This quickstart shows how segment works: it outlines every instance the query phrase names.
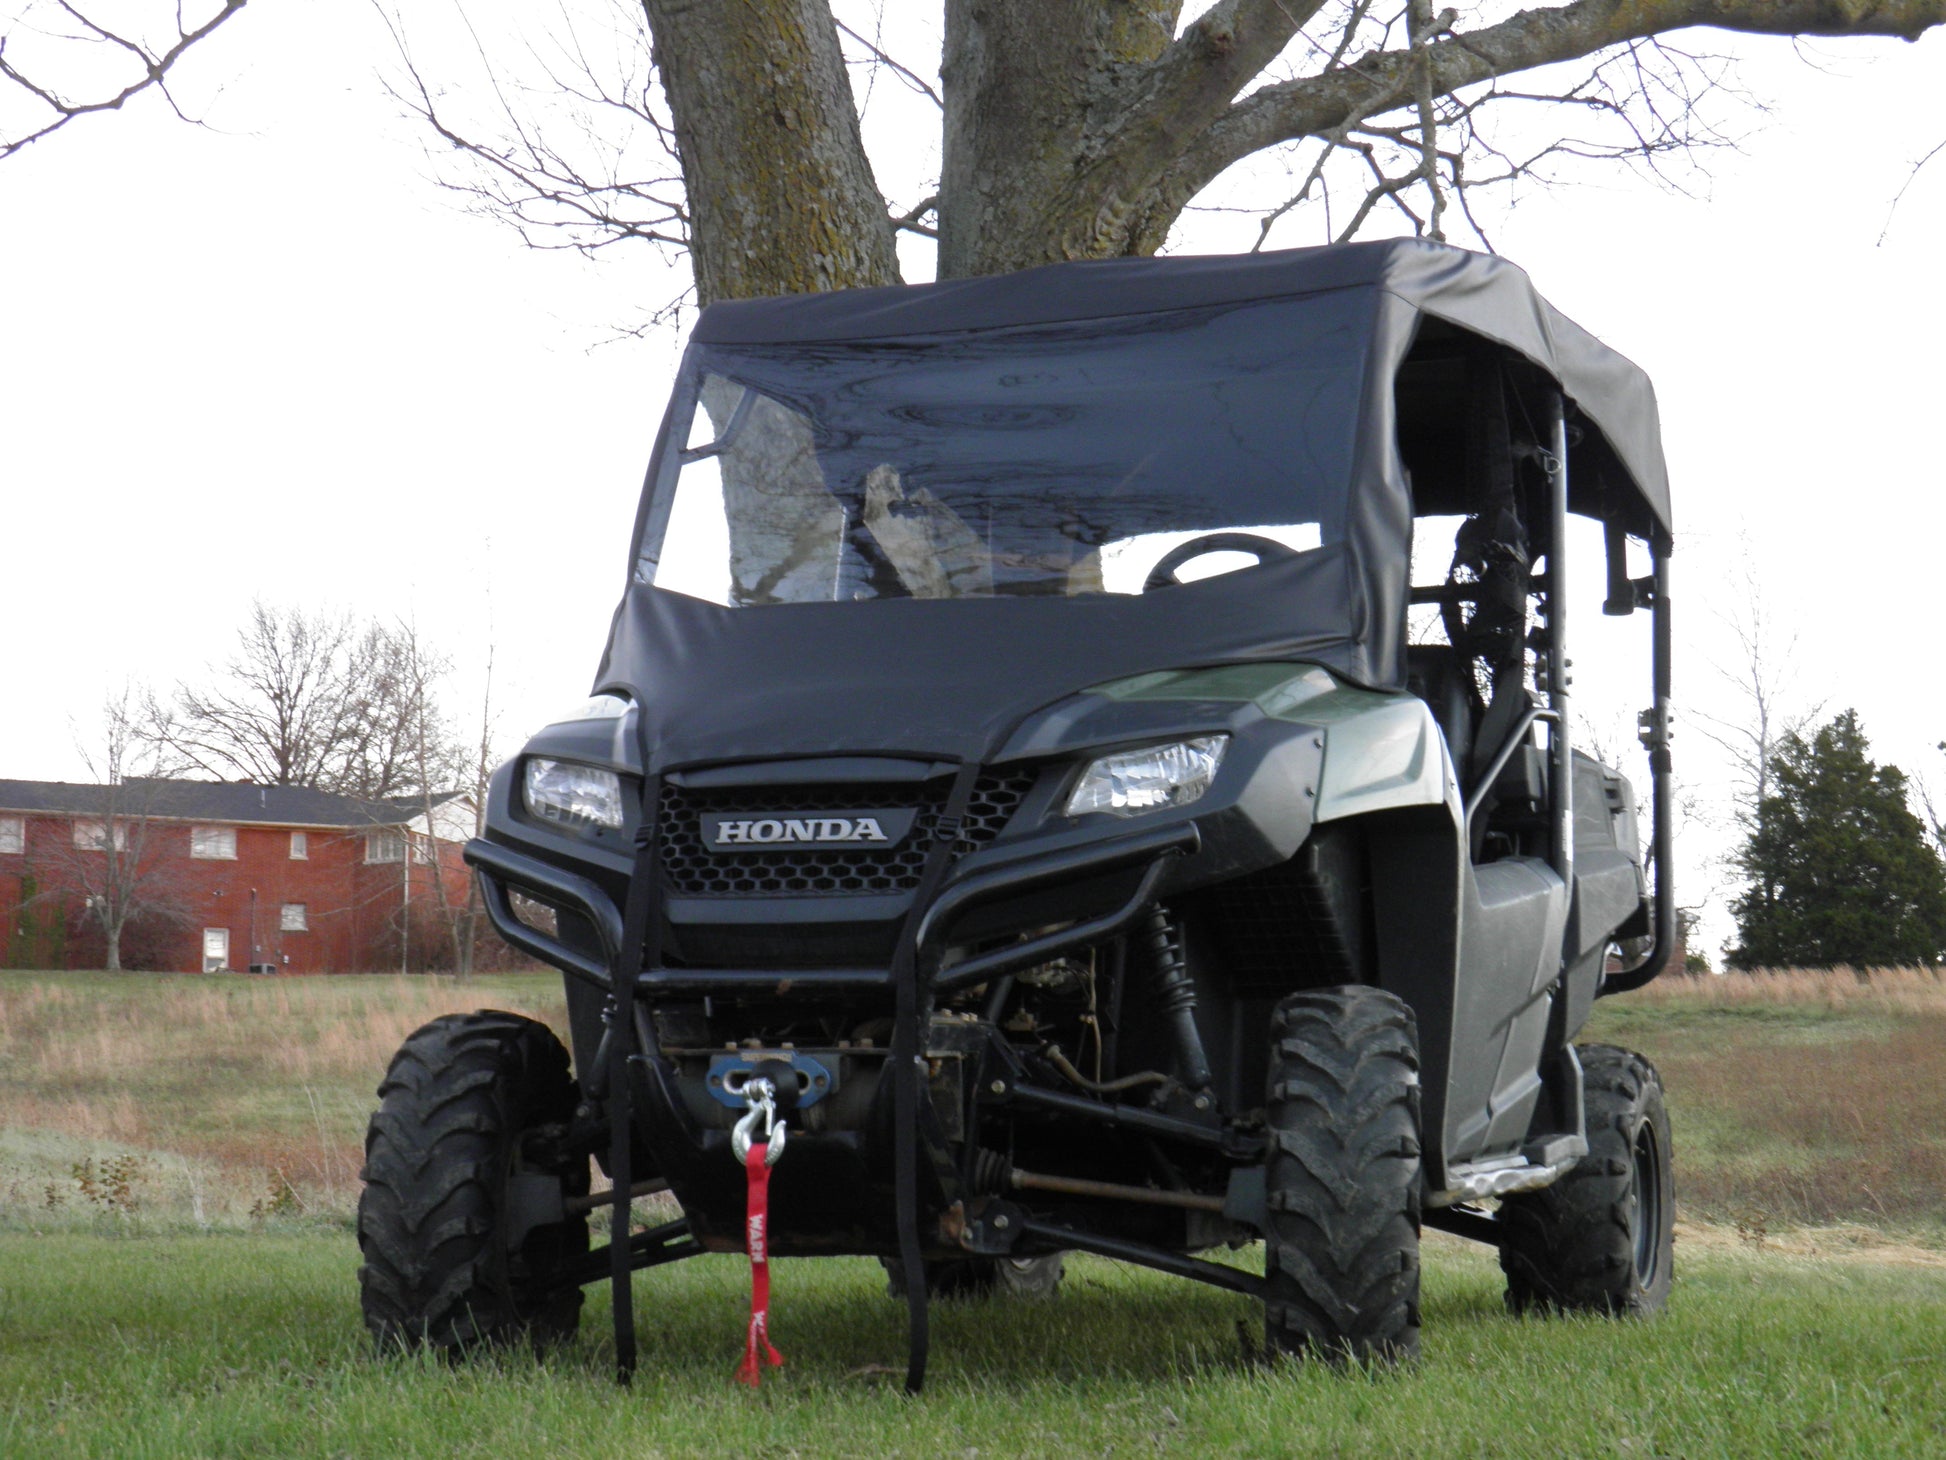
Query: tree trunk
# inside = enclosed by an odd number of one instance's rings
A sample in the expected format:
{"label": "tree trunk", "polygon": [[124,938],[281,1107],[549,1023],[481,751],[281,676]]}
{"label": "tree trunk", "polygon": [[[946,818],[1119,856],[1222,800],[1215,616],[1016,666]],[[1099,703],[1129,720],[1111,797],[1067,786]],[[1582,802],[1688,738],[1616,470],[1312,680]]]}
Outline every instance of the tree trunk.
{"label": "tree trunk", "polygon": [[1154,58],[1168,43],[1179,4],[1149,3],[1106,6],[1065,0],[1030,5],[1009,0],[948,0],[940,77],[945,110],[940,198],[938,271],[941,278],[993,274],[1073,256],[1077,186],[1088,170],[1088,125],[1123,73]]}
{"label": "tree trunk", "polygon": [[900,283],[892,224],[866,155],[837,32],[826,0],[644,0],[655,39],[655,59],[671,108],[689,208],[690,247],[699,302]]}
{"label": "tree trunk", "polygon": [[1181,0],[948,0],[941,76],[946,113],[939,212],[940,278],[998,273],[1062,260],[1151,254],[1161,245],[1181,205],[1163,206],[1163,185],[1192,142],[1226,112],[1238,88],[1271,62],[1318,5],[1318,0],[1221,0],[1176,38]]}
{"label": "tree trunk", "polygon": [[122,971],[120,948],[122,928],[118,925],[105,929],[105,953],[104,966],[107,971]]}

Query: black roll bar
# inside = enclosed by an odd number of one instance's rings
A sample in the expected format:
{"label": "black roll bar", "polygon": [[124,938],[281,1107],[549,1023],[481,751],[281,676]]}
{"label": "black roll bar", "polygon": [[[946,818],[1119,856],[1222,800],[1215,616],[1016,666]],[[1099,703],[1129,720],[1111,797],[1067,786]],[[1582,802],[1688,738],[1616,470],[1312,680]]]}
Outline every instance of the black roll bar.
{"label": "black roll bar", "polygon": [[1574,885],[1573,769],[1567,643],[1568,556],[1567,551],[1568,497],[1568,450],[1565,400],[1559,389],[1551,393],[1548,409],[1548,453],[1543,459],[1550,487],[1550,532],[1547,551],[1547,627],[1546,652],[1548,707],[1553,717],[1550,727],[1550,797],[1549,860],[1570,890]]}
{"label": "black roll bar", "polygon": [[1597,998],[1637,990],[1661,974],[1674,954],[1677,939],[1673,863],[1673,795],[1670,726],[1672,670],[1672,632],[1668,561],[1672,546],[1665,535],[1656,534],[1649,541],[1652,564],[1650,603],[1652,618],[1652,706],[1640,716],[1640,734],[1650,759],[1653,821],[1652,852],[1655,865],[1655,886],[1653,898],[1653,940],[1650,950],[1638,963],[1605,976],[1597,990]]}

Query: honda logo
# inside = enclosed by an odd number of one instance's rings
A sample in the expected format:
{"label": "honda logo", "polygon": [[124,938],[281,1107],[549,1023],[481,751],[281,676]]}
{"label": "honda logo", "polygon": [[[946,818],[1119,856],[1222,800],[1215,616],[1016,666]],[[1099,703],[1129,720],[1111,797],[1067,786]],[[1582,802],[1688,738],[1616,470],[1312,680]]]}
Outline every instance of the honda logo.
{"label": "honda logo", "polygon": [[886,849],[904,840],[917,816],[915,808],[811,813],[703,813],[701,818],[704,843],[711,852],[745,852],[776,847]]}

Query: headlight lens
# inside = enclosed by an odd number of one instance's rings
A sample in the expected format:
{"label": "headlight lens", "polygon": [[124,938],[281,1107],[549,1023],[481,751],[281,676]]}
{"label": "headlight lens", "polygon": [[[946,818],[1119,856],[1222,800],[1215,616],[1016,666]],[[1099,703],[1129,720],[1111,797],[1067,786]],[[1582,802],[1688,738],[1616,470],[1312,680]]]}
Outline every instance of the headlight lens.
{"label": "headlight lens", "polygon": [[576,763],[535,757],[526,760],[524,776],[525,805],[531,816],[574,829],[597,827],[618,829],[624,824],[620,780],[613,771]]}
{"label": "headlight lens", "polygon": [[1067,816],[1101,812],[1121,816],[1133,816],[1157,809],[1190,804],[1204,795],[1212,783],[1230,737],[1218,734],[1099,758],[1088,766],[1066,804]]}

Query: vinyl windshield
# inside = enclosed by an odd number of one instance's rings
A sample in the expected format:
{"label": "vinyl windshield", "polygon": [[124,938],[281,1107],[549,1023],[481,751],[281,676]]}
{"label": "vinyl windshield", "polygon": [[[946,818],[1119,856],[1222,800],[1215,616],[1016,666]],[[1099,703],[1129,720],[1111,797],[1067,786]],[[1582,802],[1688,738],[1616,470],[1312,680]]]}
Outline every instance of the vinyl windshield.
{"label": "vinyl windshield", "polygon": [[[778,346],[693,346],[685,363],[689,418],[674,422],[639,546],[638,580],[709,602],[735,607],[880,599],[1137,593],[1163,554],[1206,533],[1246,531],[1300,553],[1342,540],[1369,338],[1369,304],[1348,290],[1245,305],[926,337]],[[1183,580],[1252,565],[1255,557],[1230,551],[1197,556],[1180,569]]]}

